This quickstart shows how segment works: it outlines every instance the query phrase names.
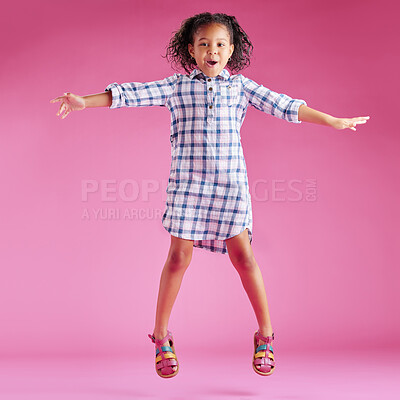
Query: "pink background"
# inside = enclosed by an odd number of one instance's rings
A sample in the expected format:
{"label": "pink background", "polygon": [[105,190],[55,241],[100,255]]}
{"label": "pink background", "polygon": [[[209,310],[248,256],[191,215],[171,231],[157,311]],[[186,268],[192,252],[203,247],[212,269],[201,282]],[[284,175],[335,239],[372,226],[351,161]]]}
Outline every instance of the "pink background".
{"label": "pink background", "polygon": [[[67,91],[82,95],[102,92],[110,82],[153,81],[175,73],[162,56],[171,35],[186,17],[205,11],[234,14],[254,44],[253,64],[241,73],[275,91],[306,100],[310,107],[339,117],[372,116],[367,125],[359,125],[356,133],[305,123],[294,125],[250,108],[241,131],[253,201],[254,233],[253,250],[265,280],[273,327],[281,350],[330,349],[337,347],[356,349],[370,347],[372,334],[380,333],[373,343],[375,347],[399,348],[399,183],[397,102],[399,69],[397,15],[393,1],[284,1],[212,1],[192,2],[162,1],[19,1],[9,2],[0,15],[1,43],[1,123],[0,170],[2,186],[1,207],[0,356],[91,355],[135,355],[154,350],[147,336],[153,329],[159,280],[171,239],[158,218],[83,220],[84,208],[163,210],[170,164],[169,113],[165,108],[90,109],[70,114],[64,121],[55,115],[59,106],[48,102]],[[252,350],[252,336],[257,327],[253,310],[228,256],[196,249],[171,316],[170,328],[183,351],[193,339],[209,350],[224,343]],[[136,201],[125,201],[117,194],[112,202],[98,191],[82,201],[82,181],[119,182],[132,179],[143,189],[148,181],[160,183],[160,188],[146,198],[142,191]],[[294,179],[303,196],[307,179],[316,180],[317,200],[298,199],[289,186]],[[274,180],[283,180],[277,185],[282,191],[272,198]],[[266,189],[269,195],[268,201],[261,197]]]}

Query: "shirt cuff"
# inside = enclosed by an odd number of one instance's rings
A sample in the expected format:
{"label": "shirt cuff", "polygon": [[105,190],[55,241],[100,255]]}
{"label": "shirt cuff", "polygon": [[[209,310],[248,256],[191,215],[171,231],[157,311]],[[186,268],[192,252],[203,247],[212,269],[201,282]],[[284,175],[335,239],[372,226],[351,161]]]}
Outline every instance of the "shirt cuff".
{"label": "shirt cuff", "polygon": [[112,97],[112,102],[109,108],[111,109],[123,107],[122,100],[122,91],[118,83],[116,82],[115,82],[110,84],[105,88],[105,91],[111,91]]}
{"label": "shirt cuff", "polygon": [[299,99],[295,99],[293,104],[292,107],[291,117],[290,122],[297,123],[301,123],[303,122],[298,119],[298,111],[299,107],[303,104],[307,106],[307,105],[306,101]]}

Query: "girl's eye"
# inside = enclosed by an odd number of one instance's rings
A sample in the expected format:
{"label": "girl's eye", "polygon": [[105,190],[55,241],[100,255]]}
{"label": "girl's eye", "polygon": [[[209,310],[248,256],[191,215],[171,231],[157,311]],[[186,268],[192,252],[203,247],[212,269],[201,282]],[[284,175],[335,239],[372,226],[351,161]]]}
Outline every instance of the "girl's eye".
{"label": "girl's eye", "polygon": [[[207,43],[201,43],[200,46],[207,46]],[[222,43],[217,44],[220,46],[224,46],[224,44]]]}

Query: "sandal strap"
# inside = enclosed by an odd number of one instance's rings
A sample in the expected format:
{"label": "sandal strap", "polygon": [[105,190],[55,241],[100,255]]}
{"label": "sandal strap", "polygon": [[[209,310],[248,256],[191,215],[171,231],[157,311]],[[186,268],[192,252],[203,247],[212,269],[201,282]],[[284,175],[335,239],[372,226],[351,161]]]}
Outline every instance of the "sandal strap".
{"label": "sandal strap", "polygon": [[168,329],[167,334],[164,338],[163,338],[159,340],[157,339],[155,339],[154,335],[150,334],[148,334],[148,336],[152,341],[154,343],[161,346],[164,343],[169,340],[171,340],[171,344],[173,344],[172,335],[172,334]]}
{"label": "sandal strap", "polygon": [[157,362],[156,360],[157,365],[157,369],[169,367],[176,366],[178,366],[177,360],[175,359],[165,359],[167,360],[162,360]]}
{"label": "sandal strap", "polygon": [[164,354],[156,356],[156,361],[154,362],[158,363],[163,360],[163,361],[170,360],[176,360],[177,358],[175,354],[170,352],[167,352]]}
{"label": "sandal strap", "polygon": [[272,333],[272,336],[269,336],[265,337],[260,334],[259,329],[255,334],[256,338],[265,342],[266,343],[271,343],[274,339],[274,333]]}
{"label": "sandal strap", "polygon": [[[261,351],[266,351],[268,348],[266,344],[262,345],[261,345],[257,347],[256,352],[257,353]],[[271,345],[269,345],[269,351],[273,353],[273,349]]]}
{"label": "sandal strap", "polygon": [[[173,353],[173,349],[169,346],[162,346],[161,349],[162,352],[169,352]],[[158,347],[156,350],[156,355],[158,355],[160,351]]]}
{"label": "sandal strap", "polygon": [[275,361],[272,360],[268,358],[258,358],[254,360],[254,364],[257,365],[270,365],[272,367],[276,366],[275,365]]}

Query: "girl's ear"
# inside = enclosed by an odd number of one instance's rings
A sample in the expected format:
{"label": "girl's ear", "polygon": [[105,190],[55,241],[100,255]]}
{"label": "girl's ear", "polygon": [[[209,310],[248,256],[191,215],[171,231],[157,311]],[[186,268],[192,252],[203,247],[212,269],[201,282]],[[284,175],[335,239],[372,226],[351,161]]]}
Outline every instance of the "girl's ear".
{"label": "girl's ear", "polygon": [[230,47],[230,51],[231,51],[230,55],[231,57],[234,51],[234,44],[231,44]]}
{"label": "girl's ear", "polygon": [[188,45],[188,49],[189,53],[193,58],[194,56],[193,45],[189,43]]}

